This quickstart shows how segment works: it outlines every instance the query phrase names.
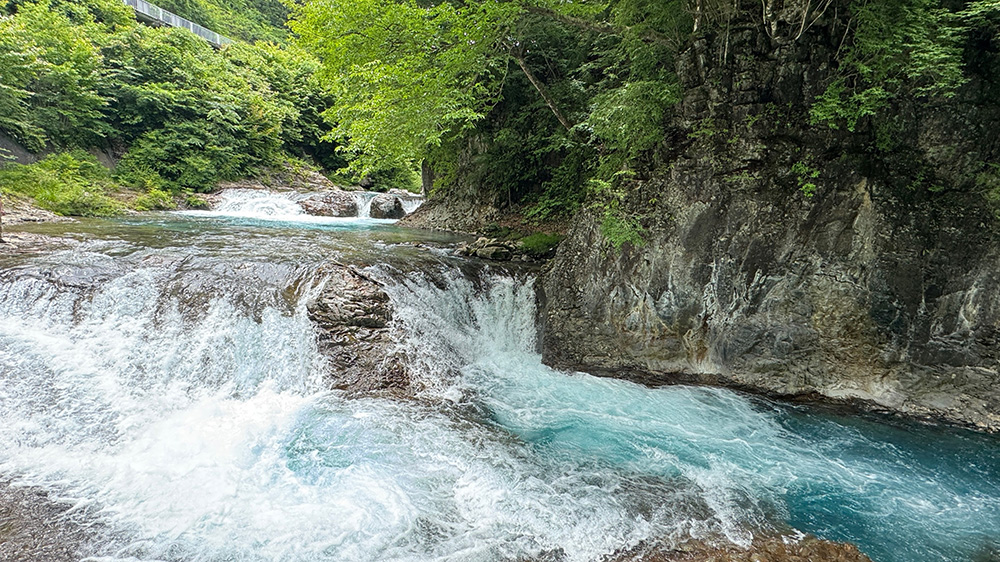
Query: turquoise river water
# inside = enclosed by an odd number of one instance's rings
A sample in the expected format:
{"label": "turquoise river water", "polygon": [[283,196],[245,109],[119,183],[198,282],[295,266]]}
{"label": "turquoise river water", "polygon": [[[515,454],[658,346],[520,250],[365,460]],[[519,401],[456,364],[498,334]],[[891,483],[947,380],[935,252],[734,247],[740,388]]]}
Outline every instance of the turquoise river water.
{"label": "turquoise river water", "polygon": [[[483,272],[471,280],[448,251],[459,239],[402,229],[385,220],[305,218],[278,202],[213,213],[164,214],[33,227],[73,240],[62,248],[0,259],[0,477],[72,505],[71,515],[93,528],[83,554],[93,561],[596,561],[625,548],[648,543],[676,544],[692,538],[746,545],[753,532],[806,533],[855,543],[877,562],[1000,561],[1000,439],[973,432],[780,404],[722,389],[679,386],[657,388],[549,369],[538,354],[532,272]],[[359,265],[385,281],[395,308],[400,345],[421,387],[417,399],[347,398],[323,384],[324,365],[304,305],[322,284],[317,267],[329,259]]]}

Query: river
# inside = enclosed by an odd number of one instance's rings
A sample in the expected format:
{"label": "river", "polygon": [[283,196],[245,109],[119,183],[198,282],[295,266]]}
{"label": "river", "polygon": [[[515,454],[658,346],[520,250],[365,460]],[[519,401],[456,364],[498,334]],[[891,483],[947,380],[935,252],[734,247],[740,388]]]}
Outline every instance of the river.
{"label": "river", "polygon": [[[595,561],[624,548],[652,542],[675,544],[691,538],[747,545],[754,532],[812,533],[826,539],[854,542],[877,562],[1000,560],[1000,439],[963,430],[785,404],[722,389],[681,386],[649,388],[618,380],[553,370],[543,365],[538,351],[532,271],[481,270],[473,280],[450,251],[461,238],[403,229],[389,221],[304,217],[273,202],[214,213],[168,213],[37,226],[29,230],[72,239],[64,248],[0,258],[0,478],[72,506],[67,517],[88,529],[80,555],[95,561]],[[329,261],[354,264],[385,283],[394,306],[400,347],[420,383],[416,398],[347,398],[324,383],[325,364],[304,306],[323,282],[317,268]]]}

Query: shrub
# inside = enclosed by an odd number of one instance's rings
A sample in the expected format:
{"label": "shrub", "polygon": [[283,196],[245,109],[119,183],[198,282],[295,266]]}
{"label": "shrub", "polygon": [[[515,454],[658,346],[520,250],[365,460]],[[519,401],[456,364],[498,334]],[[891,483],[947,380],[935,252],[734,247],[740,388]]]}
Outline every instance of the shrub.
{"label": "shrub", "polygon": [[36,163],[28,165],[8,164],[0,170],[0,184],[5,192],[15,193],[33,198],[39,206],[62,215],[85,216],[110,216],[122,213],[124,205],[106,195],[116,187],[108,171],[91,155],[81,150],[51,155]]}

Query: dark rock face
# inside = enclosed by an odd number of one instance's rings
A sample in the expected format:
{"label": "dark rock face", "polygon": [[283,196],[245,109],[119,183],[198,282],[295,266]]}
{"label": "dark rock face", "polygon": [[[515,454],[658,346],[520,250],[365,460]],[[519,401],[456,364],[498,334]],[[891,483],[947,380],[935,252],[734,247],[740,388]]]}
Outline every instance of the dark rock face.
{"label": "dark rock face", "polygon": [[310,195],[297,202],[307,214],[318,216],[339,217],[357,217],[359,212],[356,198],[350,192],[340,191],[325,191]]}
{"label": "dark rock face", "polygon": [[389,326],[392,319],[392,308],[388,297],[379,283],[352,267],[330,264],[321,272],[329,275],[321,295],[308,306],[309,318],[318,326],[320,350],[329,358],[331,385],[355,395],[376,392],[406,392],[410,383],[403,361],[394,351],[395,340]]}
{"label": "dark rock face", "polygon": [[402,219],[406,214],[402,202],[399,197],[391,194],[379,194],[372,199],[370,210],[369,214],[371,218],[384,219]]}
{"label": "dark rock face", "polygon": [[[684,94],[664,145],[665,161],[642,171],[623,207],[642,222],[646,244],[616,251],[600,233],[600,216],[579,216],[545,277],[544,357],[549,364],[659,383],[694,381],[731,385],[771,394],[857,401],[873,407],[1000,430],[1000,249],[995,218],[969,182],[977,162],[996,162],[1000,153],[1000,111],[973,82],[950,103],[927,107],[901,100],[896,110],[904,127],[895,135],[902,147],[883,155],[872,149],[874,134],[851,134],[808,124],[808,103],[824,90],[847,22],[833,19],[833,10],[798,40],[774,40],[757,25],[734,26],[731,35],[699,40],[679,61]],[[916,165],[932,172],[940,185],[954,187],[938,193],[909,188],[899,176]],[[803,166],[816,173],[814,197],[801,193]]]}

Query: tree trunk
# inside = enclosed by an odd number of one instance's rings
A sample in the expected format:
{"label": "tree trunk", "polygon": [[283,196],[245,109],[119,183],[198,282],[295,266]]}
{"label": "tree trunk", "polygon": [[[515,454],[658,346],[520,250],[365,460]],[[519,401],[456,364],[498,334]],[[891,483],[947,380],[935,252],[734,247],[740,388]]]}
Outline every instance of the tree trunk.
{"label": "tree trunk", "polygon": [[433,186],[434,176],[434,172],[430,164],[427,159],[424,159],[421,164],[421,193],[425,198],[429,194]]}
{"label": "tree trunk", "polygon": [[518,53],[512,53],[513,57],[524,74],[539,93],[550,109],[559,121],[567,130],[571,130],[573,125],[559,109],[554,100],[552,99],[544,85],[535,76],[528,67],[522,54]]}

